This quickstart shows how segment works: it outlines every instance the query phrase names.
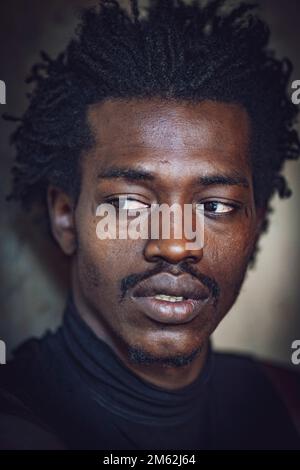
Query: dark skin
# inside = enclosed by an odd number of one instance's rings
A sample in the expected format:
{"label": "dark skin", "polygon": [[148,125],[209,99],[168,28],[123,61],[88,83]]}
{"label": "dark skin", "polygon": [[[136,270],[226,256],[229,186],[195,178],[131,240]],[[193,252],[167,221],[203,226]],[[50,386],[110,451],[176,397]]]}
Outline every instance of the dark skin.
{"label": "dark skin", "polygon": [[[240,105],[208,101],[195,104],[154,99],[127,100],[111,100],[91,106],[88,112],[88,119],[95,138],[95,146],[81,158],[82,179],[80,196],[76,206],[67,194],[50,185],[48,192],[49,209],[54,236],[64,252],[72,258],[72,291],[78,311],[94,332],[108,344],[127,367],[143,379],[166,389],[181,388],[191,383],[199,374],[205,360],[209,337],[235,302],[246,272],[249,260],[259,235],[265,211],[255,207],[249,146],[251,127],[247,113]],[[186,250],[186,239],[132,240],[98,240],[95,229],[100,218],[95,216],[96,206],[120,195],[129,195],[136,207],[146,208],[152,203],[180,204],[205,203],[205,246],[196,250]],[[194,276],[182,268],[182,264],[190,266],[196,278],[199,272],[214,280],[220,289],[217,303],[210,297],[199,314],[188,323],[172,325],[155,322],[139,311],[130,297],[131,289],[126,290],[124,298],[120,302],[120,282],[133,274],[143,274],[151,270],[161,262],[162,270],[175,276]],[[140,178],[129,176],[101,177],[109,168],[128,169],[151,173],[151,177]],[[132,362],[128,352],[132,345],[158,359],[149,365]],[[164,358],[197,353],[191,362],[180,367],[164,364]]]}

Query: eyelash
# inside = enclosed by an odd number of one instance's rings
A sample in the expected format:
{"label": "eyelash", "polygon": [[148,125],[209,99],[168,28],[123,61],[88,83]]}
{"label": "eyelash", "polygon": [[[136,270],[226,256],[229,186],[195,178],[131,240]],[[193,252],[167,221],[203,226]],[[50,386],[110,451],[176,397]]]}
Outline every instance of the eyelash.
{"label": "eyelash", "polygon": [[[115,198],[107,199],[106,202],[107,204],[111,204],[113,206],[118,210],[120,209],[119,206],[119,197],[113,197]],[[126,200],[128,201],[132,201],[139,202],[146,205],[147,203],[140,201],[139,200],[132,197],[127,197]],[[143,210],[148,208],[146,207],[145,207],[141,209],[133,209],[133,211],[138,210]],[[128,214],[130,214],[130,209],[127,209]]]}
{"label": "eyelash", "polygon": [[[211,201],[206,201],[201,203],[197,203],[200,205],[200,204],[205,206],[207,204],[221,204],[232,209],[232,210],[223,213],[219,213],[212,211],[204,211],[209,217],[214,218],[227,216],[231,215],[240,209],[240,206],[236,204],[231,203],[227,203],[217,200],[213,200]],[[113,204],[115,203],[118,204],[119,202],[119,197],[113,197],[115,198],[111,198],[106,201],[108,204],[112,204],[117,210],[119,209],[118,205]],[[132,201],[141,202],[141,204],[147,204],[132,197],[128,197],[125,199]]]}
{"label": "eyelash", "polygon": [[[119,201],[120,197],[113,197],[115,198],[108,199],[106,202],[106,203],[111,204],[115,207],[116,206],[112,203],[116,202],[118,205]],[[147,204],[140,201],[139,200],[132,197],[128,197],[125,199],[132,201],[140,202],[142,204]],[[120,209],[119,208],[117,205],[116,209]]]}
{"label": "eyelash", "polygon": [[214,218],[228,216],[232,215],[240,209],[240,206],[236,204],[231,203],[227,203],[217,200],[213,200],[211,201],[207,201],[200,203],[204,205],[209,204],[221,204],[227,207],[232,209],[227,212],[220,213],[216,212],[207,210],[204,210],[207,216]]}

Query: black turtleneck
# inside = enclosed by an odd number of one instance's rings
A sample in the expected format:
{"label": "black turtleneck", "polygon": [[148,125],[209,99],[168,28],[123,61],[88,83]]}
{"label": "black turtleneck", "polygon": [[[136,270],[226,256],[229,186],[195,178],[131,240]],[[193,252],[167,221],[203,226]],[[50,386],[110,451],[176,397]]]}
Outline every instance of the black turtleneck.
{"label": "black turtleneck", "polygon": [[[77,313],[73,303],[70,303],[70,307],[64,318],[64,327],[62,331],[67,348],[78,365],[78,370],[89,391],[91,399],[120,417],[142,424],[159,426],[164,425],[173,426],[185,423],[197,416],[203,418],[203,411],[207,389],[207,384],[212,365],[212,358],[209,354],[203,370],[196,380],[190,385],[175,391],[170,391],[156,386],[142,379],[124,365],[118,357],[105,342],[98,338]],[[203,400],[198,400],[200,395]]]}
{"label": "black turtleneck", "polygon": [[126,366],[106,343],[97,337],[80,316],[70,298],[66,308],[62,326],[54,333],[48,333],[40,340],[31,339],[19,348],[13,361],[1,370],[1,385],[23,402],[28,409],[71,449],[142,450],[261,449],[298,448],[299,442],[292,424],[283,405],[253,359],[231,355],[214,353],[209,350],[205,364],[197,379],[186,387],[175,390],[167,390],[156,386],[140,378]]}

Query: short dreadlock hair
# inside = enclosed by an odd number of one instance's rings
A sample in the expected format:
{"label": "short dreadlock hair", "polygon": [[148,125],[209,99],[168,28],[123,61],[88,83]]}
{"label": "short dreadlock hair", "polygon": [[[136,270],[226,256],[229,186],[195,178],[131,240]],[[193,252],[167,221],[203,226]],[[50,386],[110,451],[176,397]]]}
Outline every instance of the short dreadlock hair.
{"label": "short dreadlock hair", "polygon": [[[130,11],[123,9],[116,0],[105,0],[95,7],[84,11],[75,37],[57,58],[51,59],[45,52],[41,53],[41,63],[35,64],[27,81],[35,84],[28,107],[11,139],[16,149],[16,160],[13,169],[13,186],[11,197],[27,204],[46,201],[46,190],[49,183],[56,185],[77,198],[80,191],[79,157],[94,144],[87,120],[87,110],[89,105],[111,98],[156,98],[191,101],[196,103],[206,99],[240,104],[248,111],[252,125],[251,158],[256,205],[267,205],[275,192],[282,198],[292,194],[282,173],[285,160],[298,158],[300,151],[299,137],[294,127],[298,110],[289,97],[288,88],[292,67],[289,59],[277,60],[269,47],[269,30],[265,23],[252,13],[253,5],[243,3],[228,11],[224,11],[225,0],[213,0],[204,4],[200,1],[185,2],[180,0],[152,0],[142,16],[137,0],[130,0]],[[267,219],[263,229],[267,228]]]}

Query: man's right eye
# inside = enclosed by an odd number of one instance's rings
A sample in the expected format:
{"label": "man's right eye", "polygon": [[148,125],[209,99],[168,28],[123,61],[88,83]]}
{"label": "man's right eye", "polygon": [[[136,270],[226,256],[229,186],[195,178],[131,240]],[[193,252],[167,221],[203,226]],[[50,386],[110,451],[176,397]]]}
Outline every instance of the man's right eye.
{"label": "man's right eye", "polygon": [[149,205],[136,199],[127,197],[125,196],[121,196],[113,198],[112,198],[107,201],[107,203],[112,205],[116,208],[120,210],[128,210],[126,211],[135,210],[133,211],[138,210],[148,209]]}

